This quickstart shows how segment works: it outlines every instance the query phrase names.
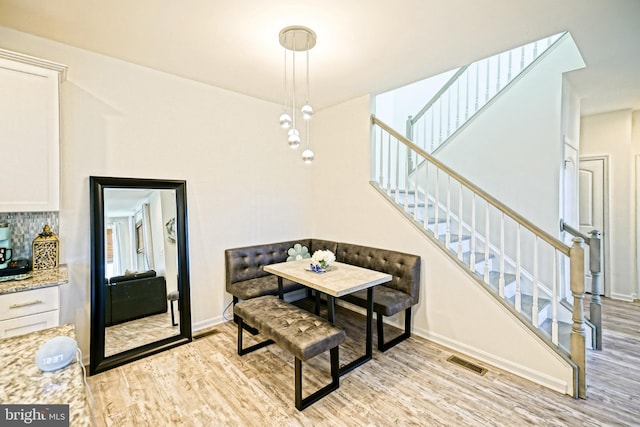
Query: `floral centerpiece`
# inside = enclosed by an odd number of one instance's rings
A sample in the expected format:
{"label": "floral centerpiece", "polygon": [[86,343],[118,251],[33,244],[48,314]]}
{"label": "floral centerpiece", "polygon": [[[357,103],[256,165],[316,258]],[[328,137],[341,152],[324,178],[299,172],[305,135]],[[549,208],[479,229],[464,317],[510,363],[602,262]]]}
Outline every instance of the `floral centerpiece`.
{"label": "floral centerpiece", "polygon": [[336,260],[335,255],[331,251],[327,250],[318,250],[313,253],[311,260],[311,271],[322,272],[327,271],[329,268]]}

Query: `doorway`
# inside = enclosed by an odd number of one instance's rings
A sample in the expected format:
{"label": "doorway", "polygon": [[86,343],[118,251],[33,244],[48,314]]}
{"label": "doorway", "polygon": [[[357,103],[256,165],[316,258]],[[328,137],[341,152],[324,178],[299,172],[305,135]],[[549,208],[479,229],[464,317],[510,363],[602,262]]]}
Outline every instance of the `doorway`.
{"label": "doorway", "polygon": [[[593,229],[601,231],[602,245],[601,274],[601,295],[609,296],[607,272],[609,248],[608,239],[608,196],[607,192],[608,184],[608,156],[601,156],[597,157],[581,157],[579,163],[579,231],[588,236]],[[587,262],[585,264],[585,283],[587,292],[591,292],[591,273]],[[588,260],[589,248],[585,245],[585,255]]]}

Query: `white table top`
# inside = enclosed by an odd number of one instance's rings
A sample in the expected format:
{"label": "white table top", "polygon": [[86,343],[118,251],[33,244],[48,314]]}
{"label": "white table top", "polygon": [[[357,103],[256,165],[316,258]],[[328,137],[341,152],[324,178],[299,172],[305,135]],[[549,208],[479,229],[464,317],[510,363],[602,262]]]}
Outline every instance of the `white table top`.
{"label": "white table top", "polygon": [[319,273],[305,270],[310,268],[310,259],[295,260],[297,261],[286,262],[264,266],[264,270],[268,272],[288,279],[332,296],[337,297],[343,296],[354,292],[360,290],[391,281],[392,277],[390,274],[383,273],[347,264],[337,262],[332,265],[329,271],[323,273]]}

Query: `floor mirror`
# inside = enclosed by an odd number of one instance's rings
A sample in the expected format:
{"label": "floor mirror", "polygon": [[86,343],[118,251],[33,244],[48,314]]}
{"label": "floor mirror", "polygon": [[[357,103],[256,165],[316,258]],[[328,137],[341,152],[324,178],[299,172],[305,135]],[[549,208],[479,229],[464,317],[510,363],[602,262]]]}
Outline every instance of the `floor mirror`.
{"label": "floor mirror", "polygon": [[188,257],[186,181],[169,180],[104,177],[90,177],[91,231],[91,324],[90,375],[95,374],[192,341]]}

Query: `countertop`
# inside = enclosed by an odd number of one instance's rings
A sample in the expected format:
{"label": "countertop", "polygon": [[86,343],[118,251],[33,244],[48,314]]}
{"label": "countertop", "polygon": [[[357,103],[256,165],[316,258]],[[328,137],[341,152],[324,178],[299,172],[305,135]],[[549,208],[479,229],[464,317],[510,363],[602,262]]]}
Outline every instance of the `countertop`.
{"label": "countertop", "polygon": [[71,323],[30,333],[0,340],[0,359],[2,363],[0,367],[0,402],[4,404],[69,404],[70,426],[91,426],[91,421],[82,368],[77,359],[64,368],[51,372],[43,372],[35,365],[35,354],[43,343],[57,336],[69,336],[75,339],[75,328]]}
{"label": "countertop", "polygon": [[53,269],[41,270],[34,270],[28,273],[31,277],[21,280],[13,280],[4,282],[0,282],[0,295],[5,294],[26,291],[34,289],[55,286],[57,286],[68,283],[68,271],[66,265],[61,265],[58,267]]}

